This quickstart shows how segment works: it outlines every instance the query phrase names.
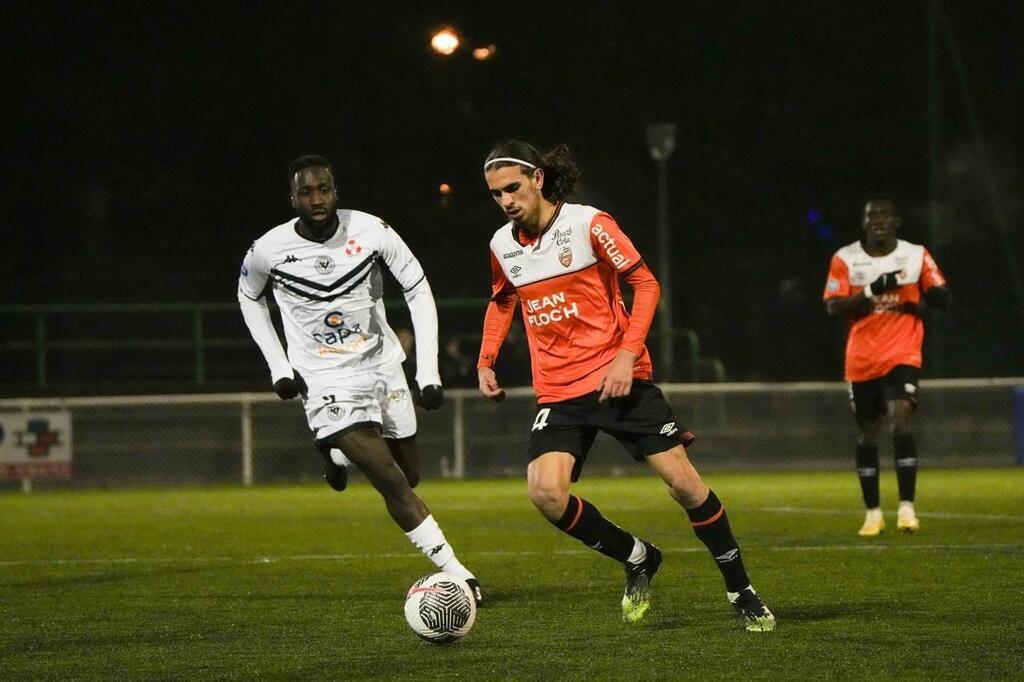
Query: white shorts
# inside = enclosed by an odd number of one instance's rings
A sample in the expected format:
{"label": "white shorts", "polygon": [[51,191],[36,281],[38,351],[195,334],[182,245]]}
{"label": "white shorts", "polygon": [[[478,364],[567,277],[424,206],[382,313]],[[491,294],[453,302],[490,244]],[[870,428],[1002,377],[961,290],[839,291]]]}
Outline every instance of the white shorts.
{"label": "white shorts", "polygon": [[397,365],[391,368],[367,371],[363,374],[332,379],[329,375],[319,375],[310,384],[308,397],[304,405],[309,426],[318,442],[351,429],[361,424],[372,423],[380,425],[383,437],[394,439],[410,437],[416,434],[416,416],[411,393],[401,366]]}

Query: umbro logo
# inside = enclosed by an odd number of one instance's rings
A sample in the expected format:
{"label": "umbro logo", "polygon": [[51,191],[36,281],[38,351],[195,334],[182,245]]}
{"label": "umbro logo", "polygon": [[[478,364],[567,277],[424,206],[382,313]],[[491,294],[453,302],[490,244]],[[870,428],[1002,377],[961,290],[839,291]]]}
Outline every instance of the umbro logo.
{"label": "umbro logo", "polygon": [[660,435],[665,435],[670,436],[676,433],[678,430],[674,422],[667,423],[661,428]]}
{"label": "umbro logo", "polygon": [[731,549],[719,556],[714,557],[715,561],[721,564],[724,563],[728,563],[734,560],[738,557],[739,551],[736,547],[735,549]]}
{"label": "umbro logo", "polygon": [[302,259],[298,258],[290,254],[289,253],[284,260],[285,264],[297,262]]}

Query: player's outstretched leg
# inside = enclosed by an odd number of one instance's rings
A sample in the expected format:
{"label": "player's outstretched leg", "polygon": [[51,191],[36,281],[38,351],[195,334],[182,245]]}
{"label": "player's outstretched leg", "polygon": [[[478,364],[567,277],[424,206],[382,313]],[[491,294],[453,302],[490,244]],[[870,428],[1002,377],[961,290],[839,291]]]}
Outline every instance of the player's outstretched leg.
{"label": "player's outstretched leg", "polygon": [[688,458],[682,445],[668,451],[649,456],[648,461],[668,485],[670,495],[684,508],[695,534],[707,547],[725,582],[727,598],[747,631],[770,631],[775,629],[776,621],[774,616],[761,600],[752,586],[746,572],[738,543],[733,535],[725,509],[715,493],[706,486]]}
{"label": "player's outstretched leg", "polygon": [[389,513],[413,544],[441,570],[466,580],[474,594],[478,607],[483,605],[483,597],[478,579],[458,559],[439,526],[424,503],[413,491],[405,474],[395,461],[389,447],[374,428],[370,426],[343,434],[335,442],[360,469],[383,498]]}
{"label": "player's outstretched leg", "polygon": [[586,500],[568,493],[574,459],[569,453],[551,452],[543,455],[531,462],[528,471],[528,483],[531,500],[539,510],[555,527],[593,549],[625,565],[626,584],[622,601],[623,620],[631,623],[640,621],[649,609],[651,602],[650,583],[661,564],[661,552],[653,545],[635,537],[605,518],[595,506]]}

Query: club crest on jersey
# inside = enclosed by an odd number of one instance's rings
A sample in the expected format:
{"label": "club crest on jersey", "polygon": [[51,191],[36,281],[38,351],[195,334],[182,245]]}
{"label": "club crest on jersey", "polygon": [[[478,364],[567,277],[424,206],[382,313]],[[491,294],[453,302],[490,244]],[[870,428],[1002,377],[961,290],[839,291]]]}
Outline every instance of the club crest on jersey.
{"label": "club crest on jersey", "polygon": [[362,252],[362,247],[357,243],[355,239],[349,239],[347,242],[344,250],[346,255],[351,256],[356,255]]}
{"label": "club crest on jersey", "polygon": [[572,262],[573,256],[571,248],[567,246],[560,250],[558,254],[558,259],[562,266],[569,267]]}
{"label": "club crest on jersey", "polygon": [[331,405],[327,406],[326,410],[328,418],[333,421],[337,421],[343,418],[345,411],[343,407],[336,405]]}
{"label": "club crest on jersey", "polygon": [[315,268],[318,273],[323,274],[330,274],[335,268],[334,260],[329,255],[321,255],[316,258],[315,263]]}

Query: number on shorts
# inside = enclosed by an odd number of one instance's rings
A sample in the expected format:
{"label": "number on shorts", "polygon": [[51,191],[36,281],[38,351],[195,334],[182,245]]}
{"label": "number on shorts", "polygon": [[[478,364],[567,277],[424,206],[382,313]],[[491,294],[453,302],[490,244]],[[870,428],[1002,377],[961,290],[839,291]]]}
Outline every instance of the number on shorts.
{"label": "number on shorts", "polygon": [[550,414],[550,408],[544,408],[539,410],[534,421],[531,431],[541,430],[548,425],[547,420]]}

